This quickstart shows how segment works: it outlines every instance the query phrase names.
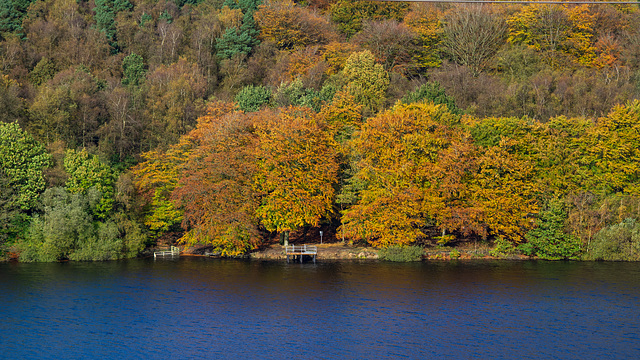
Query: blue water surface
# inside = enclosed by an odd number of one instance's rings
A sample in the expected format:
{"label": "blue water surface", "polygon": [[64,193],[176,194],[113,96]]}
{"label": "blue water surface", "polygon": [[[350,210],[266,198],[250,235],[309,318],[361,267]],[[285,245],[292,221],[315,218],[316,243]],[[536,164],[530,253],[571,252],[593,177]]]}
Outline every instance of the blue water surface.
{"label": "blue water surface", "polygon": [[316,264],[191,258],[175,260],[138,260],[96,263],[0,264],[0,358],[70,358],[74,359],[115,358],[208,358],[217,359],[258,358],[347,359],[424,358],[640,359],[640,264],[630,263],[477,261],[473,262],[431,262],[400,264],[380,262],[320,262]]}

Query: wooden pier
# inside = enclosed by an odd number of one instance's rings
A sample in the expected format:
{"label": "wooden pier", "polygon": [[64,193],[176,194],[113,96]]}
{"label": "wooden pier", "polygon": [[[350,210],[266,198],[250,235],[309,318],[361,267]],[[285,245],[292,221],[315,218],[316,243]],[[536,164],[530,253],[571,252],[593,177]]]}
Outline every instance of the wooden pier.
{"label": "wooden pier", "polygon": [[154,259],[158,256],[178,256],[180,255],[180,251],[178,247],[173,246],[172,245],[170,250],[158,251],[154,252]]}
{"label": "wooden pier", "polygon": [[306,245],[291,245],[285,247],[285,254],[288,263],[290,255],[294,260],[296,256],[299,258],[301,263],[303,262],[303,258],[305,255],[313,258],[313,262],[316,263],[317,250],[317,246],[310,246]]}

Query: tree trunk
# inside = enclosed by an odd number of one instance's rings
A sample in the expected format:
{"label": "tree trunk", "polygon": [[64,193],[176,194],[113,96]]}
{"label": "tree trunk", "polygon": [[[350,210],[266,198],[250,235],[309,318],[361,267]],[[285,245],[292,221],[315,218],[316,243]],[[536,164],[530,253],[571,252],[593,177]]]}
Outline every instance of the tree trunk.
{"label": "tree trunk", "polygon": [[289,235],[289,231],[284,231],[279,234],[279,240],[280,245],[287,246],[288,246]]}

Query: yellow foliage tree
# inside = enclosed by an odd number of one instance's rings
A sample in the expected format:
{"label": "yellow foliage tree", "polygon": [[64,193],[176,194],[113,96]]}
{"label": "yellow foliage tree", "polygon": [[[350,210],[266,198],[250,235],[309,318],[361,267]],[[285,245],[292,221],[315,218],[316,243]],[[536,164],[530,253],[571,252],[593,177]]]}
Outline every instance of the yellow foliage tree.
{"label": "yellow foliage tree", "polygon": [[635,100],[624,106],[620,105],[615,107],[608,116],[598,119],[595,125],[587,133],[585,156],[583,162],[591,171],[590,179],[592,180],[591,188],[595,189],[604,190],[609,193],[614,192],[622,192],[634,195],[640,195],[640,101]]}
{"label": "yellow foliage tree", "polygon": [[357,165],[356,180],[362,183],[358,203],[343,212],[342,231],[353,240],[364,240],[377,247],[409,244],[425,234],[420,230],[426,225],[430,215],[434,214],[443,207],[443,202],[435,188],[434,178],[435,164],[441,151],[449,147],[453,134],[448,125],[457,122],[457,117],[447,111],[446,107],[422,103],[406,105],[399,105],[368,120],[354,140],[354,146],[358,155],[361,159]]}
{"label": "yellow foliage tree", "polygon": [[160,236],[175,225],[180,224],[183,218],[183,211],[175,206],[170,196],[176,188],[182,175],[183,167],[193,147],[191,139],[183,137],[179,143],[170,147],[166,152],[156,151],[147,152],[142,155],[145,160],[132,169],[134,177],[134,184],[138,190],[145,197],[147,202],[144,222],[156,236]]}
{"label": "yellow foliage tree", "polygon": [[538,190],[534,177],[534,167],[530,162],[508,152],[509,144],[506,140],[499,145],[488,149],[478,158],[478,172],[471,181],[469,193],[475,206],[482,209],[483,214],[482,218],[491,234],[517,243],[521,242],[527,230],[533,227],[534,223],[532,216],[538,211],[538,205],[536,197]]}
{"label": "yellow foliage tree", "polygon": [[533,4],[525,6],[506,20],[509,25],[509,32],[508,39],[511,43],[527,45],[543,54],[551,64],[558,66],[564,65],[561,57],[567,57],[578,64],[593,66],[596,55],[592,40],[594,33],[594,16],[590,14],[588,5],[569,7],[562,5]]}
{"label": "yellow foliage tree", "polygon": [[432,67],[437,67],[442,63],[439,54],[439,48],[442,32],[440,19],[444,17],[444,12],[438,7],[431,4],[421,4],[413,3],[410,12],[405,16],[404,23],[418,34],[420,38],[421,51],[414,56],[414,59],[419,66],[427,68]]}
{"label": "yellow foliage tree", "polygon": [[344,87],[344,91],[354,97],[355,101],[359,104],[363,105],[364,109],[371,114],[374,114],[381,109],[385,99],[385,93],[390,83],[389,76],[381,64],[376,63],[373,55],[369,50],[352,54],[347,60],[341,74],[345,83]]}

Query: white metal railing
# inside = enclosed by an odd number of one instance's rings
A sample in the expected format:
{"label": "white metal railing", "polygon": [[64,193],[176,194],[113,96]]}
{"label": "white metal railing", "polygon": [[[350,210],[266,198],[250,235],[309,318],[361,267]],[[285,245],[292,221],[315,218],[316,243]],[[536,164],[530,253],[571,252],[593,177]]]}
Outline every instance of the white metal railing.
{"label": "white metal railing", "polygon": [[285,247],[285,252],[288,254],[297,254],[310,255],[317,254],[317,246],[309,246],[305,244],[306,245],[290,245]]}
{"label": "white metal railing", "polygon": [[313,261],[315,264],[317,253],[317,246],[309,246],[305,245],[291,245],[285,246],[285,255],[287,259],[287,262],[289,262],[289,258],[291,255],[294,259],[297,255],[302,264],[304,255],[313,257]]}
{"label": "white metal railing", "polygon": [[154,252],[154,259],[158,256],[179,256],[180,252],[179,248],[172,245],[170,250],[167,250]]}

